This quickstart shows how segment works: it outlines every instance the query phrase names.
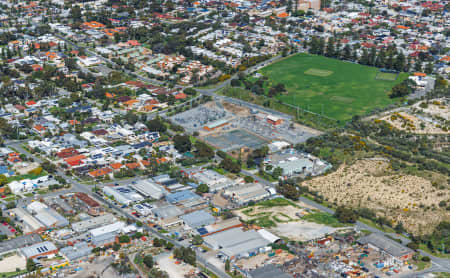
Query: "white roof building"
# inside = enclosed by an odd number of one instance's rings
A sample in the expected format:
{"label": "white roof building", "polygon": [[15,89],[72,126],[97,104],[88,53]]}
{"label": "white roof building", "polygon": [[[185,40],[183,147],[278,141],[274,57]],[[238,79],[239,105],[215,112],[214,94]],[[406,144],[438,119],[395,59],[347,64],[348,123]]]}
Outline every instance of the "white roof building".
{"label": "white roof building", "polygon": [[133,184],[129,185],[139,193],[146,197],[149,197],[156,200],[160,199],[167,193],[165,189],[160,185],[154,182],[147,180],[140,180]]}
{"label": "white roof building", "polygon": [[127,225],[123,222],[119,221],[105,226],[94,229],[93,229],[89,232],[92,237],[98,237],[106,234],[113,233],[120,233],[120,231]]}

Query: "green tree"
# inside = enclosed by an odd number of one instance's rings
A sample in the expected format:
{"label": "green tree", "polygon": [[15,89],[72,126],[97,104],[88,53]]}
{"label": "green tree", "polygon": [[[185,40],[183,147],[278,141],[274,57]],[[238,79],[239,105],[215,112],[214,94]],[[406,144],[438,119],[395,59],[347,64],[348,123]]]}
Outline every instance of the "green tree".
{"label": "green tree", "polygon": [[363,52],[360,58],[360,63],[364,65],[368,65],[369,63],[369,58],[368,53],[366,47],[365,49],[364,47]]}
{"label": "green tree", "polygon": [[351,46],[348,44],[346,44],[343,49],[342,59],[343,58],[345,60],[350,60],[351,58]]}
{"label": "green tree", "polygon": [[433,73],[434,65],[432,62],[430,62],[426,64],[425,69],[425,73],[430,74],[432,74]]}
{"label": "green tree", "polygon": [[118,251],[120,250],[121,246],[120,244],[116,243],[114,243],[112,249],[117,252]]}
{"label": "green tree", "polygon": [[281,167],[277,167],[272,171],[272,175],[275,179],[276,178],[280,177],[283,173],[283,169]]}
{"label": "green tree", "polygon": [[8,182],[8,180],[6,176],[2,174],[0,174],[0,186],[3,186],[7,184]]}
{"label": "green tree", "polygon": [[230,172],[235,173],[239,173],[241,169],[241,165],[233,161],[231,158],[227,157],[220,162],[220,167]]}
{"label": "green tree", "polygon": [[143,262],[147,267],[151,269],[152,267],[153,269],[154,262],[153,257],[149,254],[145,256],[144,255]]}
{"label": "green tree", "polygon": [[254,182],[254,178],[250,176],[245,176],[244,179],[245,182],[248,183],[253,183]]}
{"label": "green tree", "polygon": [[230,271],[230,261],[228,258],[225,263],[225,271],[228,272]]}
{"label": "green tree", "polygon": [[204,184],[200,184],[196,189],[196,192],[199,193],[205,193],[209,192],[209,188],[208,185]]}
{"label": "green tree", "polygon": [[281,194],[286,198],[293,200],[298,200],[298,199],[300,196],[300,191],[296,185],[294,184],[288,183],[284,184],[280,181],[278,186],[277,187],[277,191]]}
{"label": "green tree", "polygon": [[368,64],[372,66],[375,65],[377,52],[375,47],[372,47],[370,51],[370,53],[368,59]]}
{"label": "green tree", "polygon": [[358,214],[354,211],[352,209],[340,206],[340,207],[337,208],[335,212],[335,217],[342,223],[355,223],[358,219]]}
{"label": "green tree", "polygon": [[401,51],[397,56],[396,59],[394,66],[394,69],[399,72],[404,70],[405,66],[405,57]]}
{"label": "green tree", "polygon": [[194,266],[196,265],[196,254],[194,250],[190,248],[181,247],[179,248],[174,249],[173,253],[175,258],[183,261]]}
{"label": "green tree", "polygon": [[418,60],[416,60],[414,66],[414,70],[417,72],[421,72],[422,70],[422,62]]}
{"label": "green tree", "polygon": [[184,153],[190,151],[192,147],[191,144],[190,137],[187,135],[175,135],[173,138],[174,146],[180,153]]}
{"label": "green tree", "polygon": [[70,14],[72,18],[75,22],[77,22],[81,21],[82,17],[81,9],[80,6],[76,5],[72,6],[72,7],[70,11]]}
{"label": "green tree", "polygon": [[197,141],[194,145],[197,151],[196,152],[196,156],[203,158],[213,158],[215,154],[213,149],[211,147],[204,143],[200,141]]}
{"label": "green tree", "polygon": [[403,222],[399,222],[394,228],[395,232],[399,234],[405,232],[405,229],[402,223]]}
{"label": "green tree", "polygon": [[324,54],[328,57],[334,57],[335,55],[335,51],[334,40],[333,38],[329,38],[328,41],[327,45],[326,54]]}
{"label": "green tree", "polygon": [[146,124],[147,128],[151,131],[156,132],[164,132],[168,129],[167,128],[163,121],[160,117],[156,117],[155,119],[146,122]]}
{"label": "green tree", "polygon": [[195,245],[201,245],[203,242],[203,238],[199,235],[195,235],[192,239],[192,244]]}
{"label": "green tree", "polygon": [[131,241],[129,236],[125,235],[121,235],[119,238],[119,243],[130,243],[130,241]]}
{"label": "green tree", "polygon": [[36,270],[37,268],[35,262],[34,263],[33,259],[29,259],[31,258],[27,259],[26,264],[26,269],[28,272],[32,272]]}
{"label": "green tree", "polygon": [[385,64],[385,51],[386,50],[382,49],[378,52],[378,55],[375,62],[375,66],[379,68],[384,68]]}
{"label": "green tree", "polygon": [[398,84],[393,87],[390,96],[389,94],[390,98],[392,98],[403,97],[409,95],[411,92],[412,91],[408,84],[405,82],[401,82],[403,83]]}

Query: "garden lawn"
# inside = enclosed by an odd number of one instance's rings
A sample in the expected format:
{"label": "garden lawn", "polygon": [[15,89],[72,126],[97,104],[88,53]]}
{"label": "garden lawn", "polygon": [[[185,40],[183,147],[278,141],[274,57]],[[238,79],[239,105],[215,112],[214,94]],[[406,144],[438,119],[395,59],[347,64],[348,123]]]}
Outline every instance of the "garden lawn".
{"label": "garden lawn", "polygon": [[402,72],[395,81],[383,80],[376,80],[379,69],[321,56],[300,53],[262,68],[259,72],[269,78],[270,85],[274,85],[280,82],[284,84],[288,93],[276,96],[279,100],[320,114],[323,108],[324,115],[342,121],[350,120],[355,115],[362,115],[369,112],[375,108],[382,108],[396,101],[388,96],[393,86],[407,78],[408,74]]}

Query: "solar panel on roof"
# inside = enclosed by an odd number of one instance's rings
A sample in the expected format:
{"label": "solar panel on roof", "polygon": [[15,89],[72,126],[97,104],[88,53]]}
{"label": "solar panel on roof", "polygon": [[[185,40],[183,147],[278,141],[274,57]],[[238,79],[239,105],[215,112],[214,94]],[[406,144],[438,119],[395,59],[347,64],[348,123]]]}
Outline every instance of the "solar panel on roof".
{"label": "solar panel on roof", "polygon": [[43,246],[43,248],[45,251],[49,251],[48,250],[46,246]]}
{"label": "solar panel on roof", "polygon": [[196,230],[200,233],[198,234],[202,235],[207,234],[209,232],[205,229],[207,228],[200,228]]}

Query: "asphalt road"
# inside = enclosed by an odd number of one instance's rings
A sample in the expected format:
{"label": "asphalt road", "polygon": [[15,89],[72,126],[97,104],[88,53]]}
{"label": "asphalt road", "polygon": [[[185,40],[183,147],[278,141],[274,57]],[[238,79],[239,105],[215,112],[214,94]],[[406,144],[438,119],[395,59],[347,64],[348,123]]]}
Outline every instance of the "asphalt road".
{"label": "asphalt road", "polygon": [[[217,95],[216,92],[221,89],[230,84],[231,80],[237,78],[237,73],[229,79],[215,87],[210,89],[197,89],[202,94],[207,95],[217,99],[222,100],[253,109],[261,110],[278,116],[287,119],[291,119],[292,117],[283,113],[240,100],[224,96]],[[450,259],[439,258],[420,250],[421,255],[430,257],[432,261],[432,267],[426,270],[416,273],[397,277],[419,277],[424,274],[432,272],[450,272]],[[66,176],[62,171],[58,170],[56,173],[64,178],[73,185],[71,191],[75,191],[88,193],[92,193],[90,187],[79,183],[71,177]],[[386,233],[358,221],[355,226],[361,230],[367,230],[373,233],[382,234],[387,241],[394,241],[386,236],[391,234]],[[197,258],[200,263],[217,274],[222,278],[230,276],[205,261],[197,254]],[[145,229],[151,233],[159,237],[171,242],[176,246],[182,246],[179,242],[165,236],[149,226],[144,225]],[[311,206],[323,211],[333,214],[334,211],[315,202],[305,198],[301,197],[300,200]],[[277,56],[252,67],[245,71],[246,75],[266,65],[279,60],[282,56]],[[127,69],[123,71],[128,74],[133,74],[142,81],[161,85],[162,82],[137,75]],[[41,162],[39,158],[34,156],[21,147],[21,142],[17,143],[10,144],[19,151],[29,156],[33,157],[36,161]],[[107,204],[119,213],[130,219],[140,221],[136,217],[111,204]],[[84,50],[90,55],[95,56],[104,61],[113,65],[117,66],[115,63],[87,49]],[[272,186],[274,185],[248,172],[243,172],[253,177],[260,182]],[[54,35],[70,44],[77,49],[80,47],[63,37],[56,34]],[[54,193],[56,195],[61,194],[62,190]],[[105,184],[98,184],[99,188]],[[406,240],[402,244],[407,245]],[[131,182],[129,180],[120,182]],[[103,199],[100,200],[104,203]]]}
{"label": "asphalt road", "polygon": [[[100,194],[91,192],[94,185],[86,185],[80,183],[71,177],[67,176],[64,172],[58,169],[56,174],[64,178],[68,183],[72,185],[71,189],[67,189],[50,192],[40,196],[44,197],[51,196],[58,196],[62,194],[73,192],[83,192],[94,196],[99,201],[119,214],[133,221],[140,221],[140,219],[130,214],[119,207],[105,201]],[[11,147],[24,154],[28,157],[32,157],[36,161],[41,163],[42,159],[32,154],[22,147],[23,141],[9,141],[4,143],[10,147]],[[146,225],[142,227],[151,234],[174,244],[175,247],[179,247],[183,246],[181,243],[158,232],[160,231]],[[221,278],[229,278],[229,275],[225,273],[213,265],[210,264],[197,254],[197,261],[216,274]],[[143,177],[133,177],[135,178],[105,183],[99,183],[95,185],[97,188],[101,188],[106,185],[117,183],[121,185],[127,184],[140,179]],[[17,206],[24,206],[30,202],[35,197],[29,197],[27,198],[23,198],[18,200]]]}

